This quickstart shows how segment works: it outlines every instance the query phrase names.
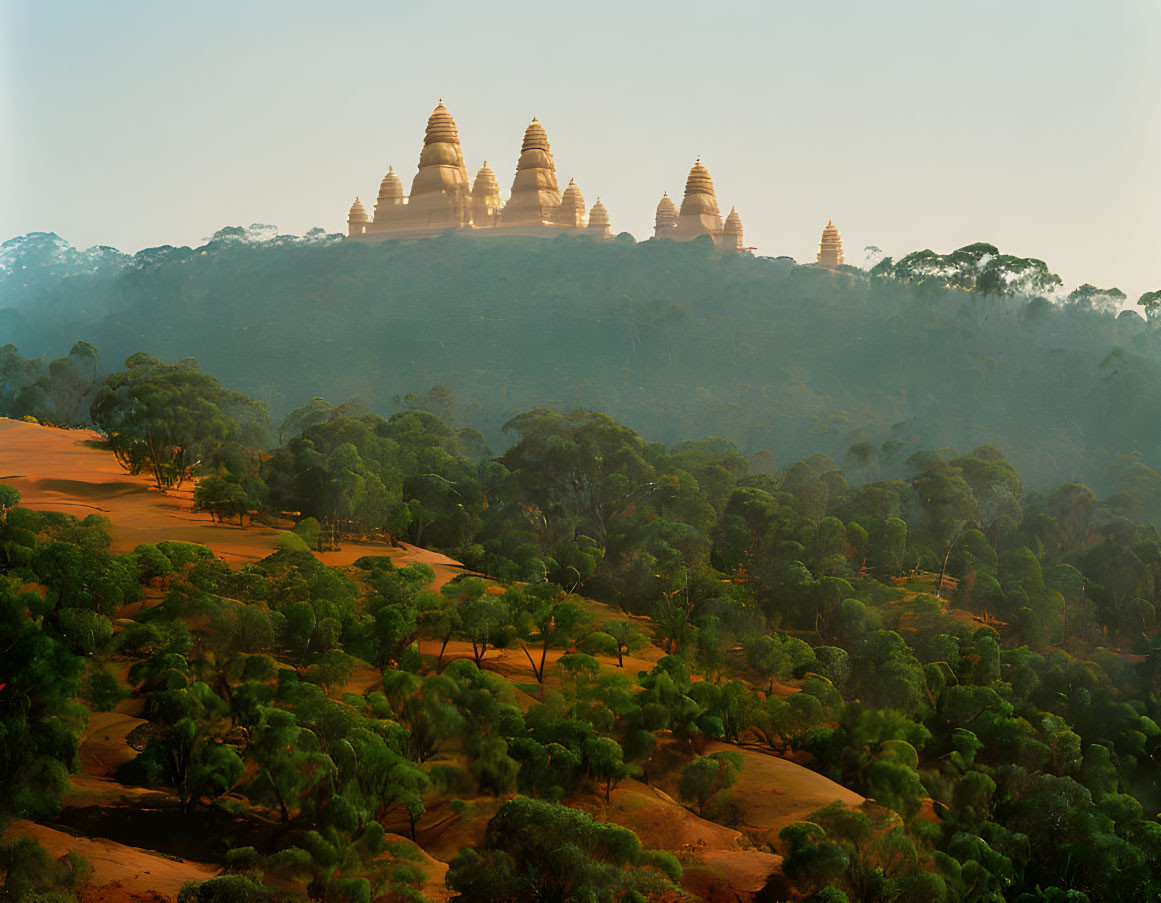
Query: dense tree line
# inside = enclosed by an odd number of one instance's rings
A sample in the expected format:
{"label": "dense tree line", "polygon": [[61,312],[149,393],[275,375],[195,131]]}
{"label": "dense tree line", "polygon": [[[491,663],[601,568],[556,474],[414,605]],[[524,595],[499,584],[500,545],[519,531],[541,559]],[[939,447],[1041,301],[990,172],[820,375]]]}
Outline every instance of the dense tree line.
{"label": "dense tree line", "polygon": [[[768,448],[782,464],[824,451],[848,470],[847,449],[869,444],[876,454],[861,457],[859,479],[906,476],[902,462],[920,448],[1000,446],[1038,490],[1077,477],[1106,494],[1102,471],[1120,454],[1138,452],[1156,469],[1160,419],[1154,387],[1161,359],[1155,291],[1133,303],[1114,288],[1061,287],[1048,264],[981,242],[945,253],[925,249],[865,271],[850,266],[835,274],[783,260],[719,254],[699,243],[512,239],[501,241],[455,236],[418,243],[354,244],[316,233],[302,239],[225,229],[201,248],[154,248],[132,255],[72,252],[53,236],[27,236],[4,246],[8,267],[0,269],[0,336],[30,354],[65,355],[61,337],[86,338],[112,364],[145,347],[166,361],[194,355],[227,386],[269,404],[275,422],[319,394],[336,402],[356,396],[382,414],[441,385],[453,393],[436,413],[455,426],[475,428],[498,451],[504,447],[503,423],[538,405],[602,410],[651,440],[672,444],[697,436],[723,435],[748,454]],[[59,423],[62,414],[46,406],[44,418]],[[897,454],[877,453],[888,442]]]}
{"label": "dense tree line", "polygon": [[[834,806],[782,831],[785,891],[821,900],[1156,900],[1161,810],[1161,647],[1157,618],[1161,538],[1153,522],[1161,478],[1134,455],[1115,461],[1104,497],[1077,482],[1029,493],[1018,470],[993,446],[910,454],[904,480],[854,479],[865,458],[850,456],[851,480],[822,453],[781,469],[718,438],[662,447],[600,413],[533,410],[510,420],[511,448],[494,458],[479,437],[418,408],[385,418],[317,400],[288,418],[281,447],[261,457],[252,443],[264,421],[248,400],[223,392],[190,361],[173,366],[139,355],[96,396],[120,395],[118,442],[141,442],[141,459],[119,455],[127,467],[157,473],[148,429],[168,430],[161,464],[182,452],[204,487],[236,486],[251,517],[292,513],[299,525],[273,557],[235,571],[202,547],[165,542],[114,555],[104,522],[23,510],[13,489],[0,489],[5,653],[0,662],[0,806],[5,817],[50,817],[66,787],[86,709],[110,708],[130,692],[144,700],[149,730],[119,780],[168,789],[183,812],[211,812],[239,801],[284,828],[280,836],[218,855],[231,873],[183,894],[185,900],[265,899],[290,883],[315,899],[363,901],[384,893],[414,894],[421,881],[411,848],[384,840],[385,829],[414,838],[444,819],[466,817],[490,795],[501,799],[483,847],[455,859],[447,881],[465,899],[638,899],[681,879],[677,861],[567,807],[579,793],[606,799],[631,775],[665,788],[703,818],[737,823],[743,803],[730,796],[742,757],[708,748],[709,740],[808,758],[820,772],[874,801],[857,810]],[[358,533],[439,546],[502,583],[464,575],[434,593],[429,569],[366,557],[347,570],[322,566],[309,548]],[[36,882],[68,895],[82,868],[42,869],[29,846],[7,847],[9,897]],[[155,393],[189,386],[217,410],[157,423]],[[493,649],[510,649],[527,663],[528,681],[513,684],[487,670]],[[647,642],[660,646],[660,662],[638,673],[623,664]],[[382,676],[367,692],[343,691],[356,669],[370,667]],[[112,675],[112,663],[128,663],[128,687]],[[614,614],[596,614],[586,597],[611,604]],[[471,657],[446,655],[450,642],[463,643]],[[146,585],[161,602],[142,605]]]}

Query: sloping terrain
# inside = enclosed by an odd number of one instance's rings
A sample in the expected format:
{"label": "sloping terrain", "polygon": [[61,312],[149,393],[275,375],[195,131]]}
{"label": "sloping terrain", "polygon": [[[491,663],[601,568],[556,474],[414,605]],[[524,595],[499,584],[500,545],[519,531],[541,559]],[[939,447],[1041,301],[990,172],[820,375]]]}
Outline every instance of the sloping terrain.
{"label": "sloping terrain", "polygon": [[[77,851],[93,864],[85,899],[120,902],[173,900],[185,880],[206,880],[220,868],[199,860],[198,847],[210,852],[204,838],[224,826],[250,832],[221,813],[206,813],[196,832],[188,831],[171,792],[123,785],[116,780],[116,768],[136,755],[129,735],[145,722],[142,699],[129,697],[111,712],[91,713],[79,746],[81,773],[73,776],[62,814],[50,825],[19,822],[11,831],[38,839],[54,856]],[[674,776],[655,787],[629,778],[613,791],[609,802],[590,792],[570,801],[596,817],[634,830],[645,847],[673,852],[684,866],[683,887],[694,896],[715,901],[751,900],[780,866],[776,837],[780,828],[837,799],[858,806],[862,798],[802,766],[755,750],[741,749],[746,764],[732,793],[742,815],[736,829],[709,822],[675,801]],[[233,565],[261,559],[275,550],[279,529],[223,525],[192,511],[190,486],[179,492],[160,493],[143,477],[126,475],[110,454],[94,446],[97,434],[0,419],[0,480],[20,490],[25,507],[84,515],[94,513],[109,519],[114,550],[128,551],[140,543],[170,539],[205,544]],[[447,899],[442,883],[446,865],[462,846],[478,845],[500,800],[479,797],[461,814],[451,812],[445,803],[433,801],[417,837],[423,849],[424,892],[431,900]],[[327,565],[344,566],[363,555],[387,555],[398,565],[421,561],[435,569],[437,587],[464,570],[447,556],[409,546],[351,542],[340,551],[318,555]],[[514,683],[517,699],[525,709],[539,700],[532,668],[520,646],[487,650],[481,665]],[[382,684],[378,670],[360,665],[348,685],[330,693],[337,699],[343,690],[364,693]],[[662,651],[651,645],[624,658],[623,673],[630,676],[654,667]],[[586,601],[599,621],[629,617],[613,607]],[[444,650],[444,660],[471,656],[471,644],[455,639]],[[440,644],[425,639],[421,651],[436,656]],[[603,669],[617,670],[614,657],[597,656]],[[564,651],[548,650],[548,673]],[[711,742],[703,752],[738,748]],[[405,823],[387,826],[397,832],[405,830]]]}

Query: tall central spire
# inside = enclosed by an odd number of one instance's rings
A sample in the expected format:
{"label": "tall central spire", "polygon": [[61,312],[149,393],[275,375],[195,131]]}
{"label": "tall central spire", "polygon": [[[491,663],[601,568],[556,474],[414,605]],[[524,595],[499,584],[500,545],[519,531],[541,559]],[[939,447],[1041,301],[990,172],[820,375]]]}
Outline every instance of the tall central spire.
{"label": "tall central spire", "polygon": [[413,181],[407,209],[407,221],[415,228],[439,229],[467,225],[471,220],[471,205],[470,186],[455,121],[441,100],[429,118],[417,173]]}
{"label": "tall central spire", "polygon": [[503,209],[501,224],[508,227],[553,225],[562,201],[561,193],[558,186],[555,167],[546,132],[535,116],[526,130],[509,201]]}
{"label": "tall central spire", "polygon": [[721,217],[717,202],[712,179],[699,157],[689,174],[674,236],[678,240],[690,240],[704,234],[716,237],[723,229]]}

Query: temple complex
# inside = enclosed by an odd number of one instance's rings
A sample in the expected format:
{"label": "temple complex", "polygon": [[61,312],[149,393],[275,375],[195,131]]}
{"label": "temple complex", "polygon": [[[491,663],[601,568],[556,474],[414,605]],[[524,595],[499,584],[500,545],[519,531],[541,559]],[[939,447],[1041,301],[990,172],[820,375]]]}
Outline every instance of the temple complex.
{"label": "temple complex", "polygon": [[655,221],[655,238],[682,241],[689,241],[704,235],[710,236],[716,246],[725,250],[738,251],[743,250],[741,220],[735,209],[731,207],[731,213],[724,226],[718,206],[712,178],[699,157],[689,173],[681,206],[679,211],[665,192],[657,207]]}
{"label": "temple complex", "polygon": [[535,116],[525,131],[510,195],[506,203],[501,198],[498,178],[485,162],[470,183],[455,121],[441,100],[429,118],[418,166],[409,194],[405,196],[401,179],[391,166],[381,182],[372,217],[357,197],[348,212],[348,237],[365,240],[377,240],[431,236],[452,229],[490,229],[500,233],[550,235],[569,230],[607,241],[611,235],[608,213],[599,200],[586,218],[584,196],[572,179],[562,196],[546,131]]}
{"label": "temple complex", "polygon": [[[433,236],[449,230],[488,230],[488,234],[549,236],[566,232],[608,241],[613,236],[608,212],[599,197],[587,214],[584,196],[573,178],[561,192],[546,129],[534,116],[524,133],[508,200],[502,199],[499,180],[486,161],[470,182],[455,120],[440,100],[428,120],[418,166],[407,195],[402,181],[391,166],[382,180],[371,214],[357,196],[348,213],[348,236],[353,239],[378,240]],[[741,217],[733,206],[723,223],[711,175],[699,157],[689,172],[680,209],[665,191],[656,208],[654,238],[687,242],[706,235],[722,250],[736,252],[753,249],[745,247]],[[831,222],[823,233],[818,258],[818,265],[833,268],[843,263],[841,237]]]}
{"label": "temple complex", "polygon": [[833,269],[843,264],[844,260],[843,256],[841,235],[831,220],[823,230],[817,257],[817,266]]}

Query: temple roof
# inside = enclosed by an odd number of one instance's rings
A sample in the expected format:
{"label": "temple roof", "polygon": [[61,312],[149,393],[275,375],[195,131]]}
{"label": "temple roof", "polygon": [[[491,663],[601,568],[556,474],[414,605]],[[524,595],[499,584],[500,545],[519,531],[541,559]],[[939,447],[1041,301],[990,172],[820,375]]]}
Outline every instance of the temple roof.
{"label": "temple roof", "polygon": [[692,168],[687,179],[684,198],[681,205],[677,230],[674,236],[677,240],[690,240],[704,234],[714,235],[722,231],[721,218],[714,191],[712,179],[699,157]]}
{"label": "temple roof", "polygon": [[394,173],[392,166],[389,166],[389,171],[384,177],[381,183],[378,197],[381,199],[389,199],[402,198],[403,194],[403,185],[401,180],[398,175]]}
{"label": "temple roof", "polygon": [[714,187],[712,179],[708,171],[698,157],[688,176],[685,191],[687,196],[692,193],[705,193],[714,196]]}
{"label": "temple roof", "polygon": [[588,221],[589,228],[608,227],[610,222],[608,213],[599,196],[590,210]]}
{"label": "temple roof", "polygon": [[665,191],[662,198],[659,202],[656,209],[658,216],[664,213],[676,216],[677,212],[677,207]]}
{"label": "temple roof", "polygon": [[725,221],[724,228],[724,232],[731,233],[742,234],[742,225],[740,216],[737,212],[735,207],[732,206],[730,212]]}
{"label": "temple roof", "polygon": [[349,221],[361,222],[367,220],[367,213],[358,196],[357,196],[350,209],[348,217]]}
{"label": "temple roof", "polygon": [[520,227],[555,223],[562,198],[557,182],[555,167],[546,133],[537,119],[533,118],[526,130],[509,199],[503,210],[501,225]]}
{"label": "temple roof", "polygon": [[429,118],[427,125],[424,142],[425,146],[439,142],[459,144],[458,132],[455,121],[441,100]]}
{"label": "temple roof", "polygon": [[544,129],[534,116],[532,120],[527,128],[525,133],[521,150],[523,152],[530,150],[541,150],[546,152],[550,151],[547,135]]}
{"label": "temple roof", "polygon": [[483,165],[476,174],[472,190],[473,196],[480,193],[499,196],[499,183],[495,174],[488,166],[485,160]]}

